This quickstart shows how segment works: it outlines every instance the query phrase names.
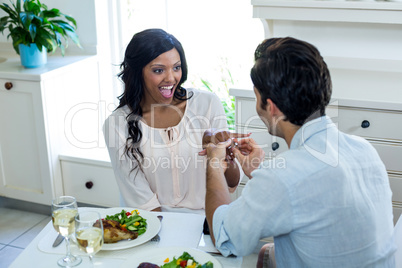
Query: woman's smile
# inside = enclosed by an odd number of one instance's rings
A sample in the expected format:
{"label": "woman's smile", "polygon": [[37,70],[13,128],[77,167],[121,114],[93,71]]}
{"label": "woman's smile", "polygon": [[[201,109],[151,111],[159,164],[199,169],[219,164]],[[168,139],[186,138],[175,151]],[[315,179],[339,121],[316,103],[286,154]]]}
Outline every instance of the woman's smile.
{"label": "woman's smile", "polygon": [[174,92],[174,90],[173,90],[175,85],[171,85],[169,86],[163,86],[159,88],[159,90],[161,93],[163,97],[167,98],[171,98],[173,96]]}

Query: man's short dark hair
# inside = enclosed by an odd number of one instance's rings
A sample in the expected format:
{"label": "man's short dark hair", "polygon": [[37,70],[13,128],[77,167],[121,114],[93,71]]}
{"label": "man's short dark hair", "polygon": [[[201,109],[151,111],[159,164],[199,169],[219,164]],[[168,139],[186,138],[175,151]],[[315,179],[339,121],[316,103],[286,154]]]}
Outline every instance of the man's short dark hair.
{"label": "man's short dark hair", "polygon": [[328,104],[331,98],[332,88],[330,74],[326,64],[316,47],[304,41],[289,37],[284,38],[273,38],[264,40],[257,48],[255,52],[255,64],[251,70],[251,78],[255,87],[261,95],[262,101],[262,107],[266,106],[268,98],[272,100],[291,123],[297,125],[303,125],[310,117],[321,116],[325,115],[325,108]]}

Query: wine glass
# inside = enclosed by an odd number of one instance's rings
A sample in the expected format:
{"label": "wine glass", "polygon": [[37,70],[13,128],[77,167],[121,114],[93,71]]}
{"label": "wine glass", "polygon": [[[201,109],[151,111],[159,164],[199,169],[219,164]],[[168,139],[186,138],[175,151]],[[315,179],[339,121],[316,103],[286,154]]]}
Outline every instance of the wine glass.
{"label": "wine glass", "polygon": [[53,225],[56,231],[64,237],[66,242],[66,256],[58,260],[58,265],[64,267],[71,267],[80,264],[82,260],[79,256],[75,256],[71,254],[70,245],[70,236],[74,233],[75,227],[75,217],[78,213],[77,203],[75,198],[71,196],[60,196],[52,201],[52,207],[51,205],[52,213],[52,219]]}
{"label": "wine glass", "polygon": [[77,244],[80,250],[81,250],[88,254],[92,266],[94,266],[93,262],[93,258],[96,253],[100,250],[102,246],[104,241],[103,232],[103,228],[102,219],[99,213],[95,211],[84,211],[86,212],[81,212],[75,216],[75,233]]}

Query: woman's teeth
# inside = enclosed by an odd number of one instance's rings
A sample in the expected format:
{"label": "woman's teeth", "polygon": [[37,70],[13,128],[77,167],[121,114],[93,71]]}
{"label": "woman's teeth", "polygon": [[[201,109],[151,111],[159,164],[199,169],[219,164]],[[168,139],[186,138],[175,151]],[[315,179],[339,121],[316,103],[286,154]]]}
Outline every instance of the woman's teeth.
{"label": "woman's teeth", "polygon": [[167,86],[161,87],[162,90],[165,89],[171,90],[173,87],[173,85],[169,86]]}
{"label": "woman's teeth", "polygon": [[173,90],[174,85],[170,85],[172,86],[168,86],[160,87],[160,91],[163,96],[167,98],[171,97],[172,93],[172,88]]}

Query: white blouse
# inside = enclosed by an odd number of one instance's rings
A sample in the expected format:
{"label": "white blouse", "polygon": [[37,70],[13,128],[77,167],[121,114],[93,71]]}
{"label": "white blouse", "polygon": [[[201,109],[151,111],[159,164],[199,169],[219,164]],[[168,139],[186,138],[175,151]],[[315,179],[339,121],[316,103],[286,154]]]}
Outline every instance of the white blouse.
{"label": "white blouse", "polygon": [[214,93],[193,89],[187,89],[188,96],[192,96],[187,102],[186,109],[182,118],[178,125],[164,129],[150,127],[141,120],[139,124],[143,135],[140,144],[140,149],[145,157],[142,166],[144,173],[138,168],[131,170],[137,166],[137,162],[129,159],[125,153],[125,146],[128,135],[127,116],[130,112],[129,108],[125,106],[114,111],[105,122],[103,130],[111,161],[124,206],[139,208],[149,210],[160,207],[165,211],[177,208],[190,209],[203,213],[205,206],[206,182],[206,157],[197,155],[202,149],[202,138],[205,130],[212,128],[220,130],[227,130],[226,116],[220,100]]}

